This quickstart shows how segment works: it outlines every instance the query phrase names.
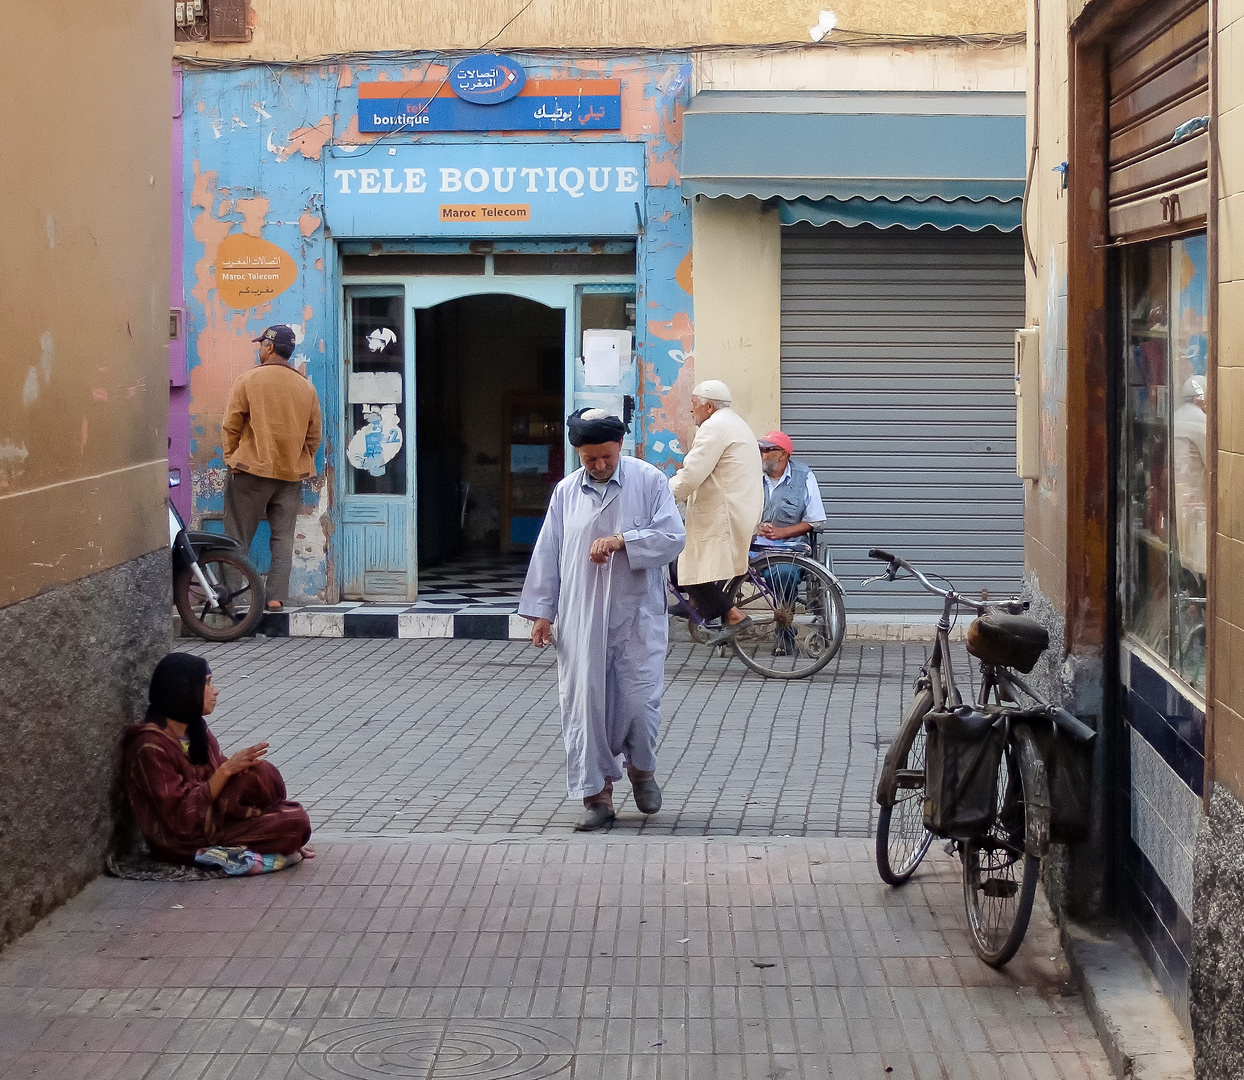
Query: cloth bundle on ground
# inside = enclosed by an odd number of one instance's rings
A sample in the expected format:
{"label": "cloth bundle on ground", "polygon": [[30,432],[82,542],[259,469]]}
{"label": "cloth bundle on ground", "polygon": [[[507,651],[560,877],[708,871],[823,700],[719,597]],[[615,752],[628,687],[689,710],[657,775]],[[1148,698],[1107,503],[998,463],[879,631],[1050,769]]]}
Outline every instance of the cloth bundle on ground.
{"label": "cloth bundle on ground", "polygon": [[[226,759],[203,718],[203,702],[209,669],[202,657],[173,653],[161,660],[153,676],[147,718],[125,731],[123,780],[135,818],[155,858],[191,866],[204,848],[244,848],[262,862],[264,856],[291,856],[307,843],[311,833],[308,815],[299,803],[288,800],[284,782],[276,767],[263,760],[230,778],[214,800],[208,783]],[[166,727],[168,719],[186,725],[185,743]]]}
{"label": "cloth bundle on ground", "polygon": [[240,847],[216,847],[199,849],[193,865],[166,862],[153,857],[144,838],[138,835],[135,842],[121,851],[110,852],[105,859],[105,871],[111,876],[125,880],[163,881],[215,880],[231,876],[248,876],[279,871],[303,861],[299,851],[288,855],[265,855]]}

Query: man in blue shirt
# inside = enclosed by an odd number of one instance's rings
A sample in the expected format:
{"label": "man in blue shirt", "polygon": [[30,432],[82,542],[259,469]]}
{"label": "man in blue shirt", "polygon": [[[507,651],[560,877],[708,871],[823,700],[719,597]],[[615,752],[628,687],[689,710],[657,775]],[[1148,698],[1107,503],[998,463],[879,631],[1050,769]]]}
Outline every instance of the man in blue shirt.
{"label": "man in blue shirt", "polygon": [[808,466],[793,459],[793,445],[787,434],[775,429],[758,439],[764,473],[764,512],[753,546],[801,547],[808,541],[799,539],[824,523],[826,517],[818,482]]}
{"label": "man in blue shirt", "polygon": [[[811,550],[809,533],[824,523],[826,517],[818,482],[808,466],[793,459],[793,443],[784,432],[774,429],[758,439],[762,458],[764,497],[762,520],[752,544],[753,548],[768,548],[806,553]],[[770,566],[762,573],[778,599],[788,604],[795,602],[802,574],[794,565]],[[795,635],[788,629],[780,629],[775,640],[774,655],[789,655],[795,646]]]}

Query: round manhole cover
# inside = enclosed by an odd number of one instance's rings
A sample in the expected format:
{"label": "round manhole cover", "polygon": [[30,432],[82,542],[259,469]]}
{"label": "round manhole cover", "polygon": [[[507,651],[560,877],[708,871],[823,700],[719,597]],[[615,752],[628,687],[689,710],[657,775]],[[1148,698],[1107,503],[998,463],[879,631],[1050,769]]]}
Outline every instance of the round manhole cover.
{"label": "round manhole cover", "polygon": [[299,1065],[318,1080],[471,1080],[536,1080],[553,1076],[569,1067],[573,1057],[573,1045],[560,1034],[523,1022],[476,1020],[387,1020],[362,1023],[317,1036],[298,1053]]}

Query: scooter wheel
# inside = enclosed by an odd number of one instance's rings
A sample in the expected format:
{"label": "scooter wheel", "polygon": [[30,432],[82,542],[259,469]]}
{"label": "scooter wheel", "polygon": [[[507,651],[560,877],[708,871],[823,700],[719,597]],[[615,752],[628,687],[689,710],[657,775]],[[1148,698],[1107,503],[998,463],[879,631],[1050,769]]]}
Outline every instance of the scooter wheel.
{"label": "scooter wheel", "polygon": [[221,642],[232,641],[255,632],[264,615],[265,593],[262,577],[253,565],[240,555],[226,549],[211,549],[198,554],[198,563],[214,594],[218,606],[212,606],[202,585],[189,566],[180,568],[174,579],[174,601],[184,625],[194,634],[208,641]]}

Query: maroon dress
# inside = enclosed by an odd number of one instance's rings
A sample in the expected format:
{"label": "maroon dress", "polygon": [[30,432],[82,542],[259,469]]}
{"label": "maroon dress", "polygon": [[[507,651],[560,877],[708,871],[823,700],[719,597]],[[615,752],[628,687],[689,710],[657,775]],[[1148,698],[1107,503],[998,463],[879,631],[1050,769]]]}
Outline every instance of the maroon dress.
{"label": "maroon dress", "polygon": [[179,739],[167,730],[146,722],[129,726],[124,739],[124,782],[135,818],[155,857],[172,862],[192,864],[197,850],[209,846],[239,846],[263,854],[291,854],[307,843],[311,832],[309,817],[300,804],[286,799],[286,787],[278,770],[265,760],[228,780],[217,799],[212,799],[208,781],[225,759],[213,734],[207,733],[209,763],[200,766],[191,763]]}

